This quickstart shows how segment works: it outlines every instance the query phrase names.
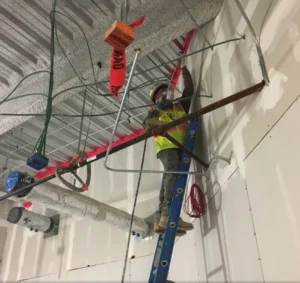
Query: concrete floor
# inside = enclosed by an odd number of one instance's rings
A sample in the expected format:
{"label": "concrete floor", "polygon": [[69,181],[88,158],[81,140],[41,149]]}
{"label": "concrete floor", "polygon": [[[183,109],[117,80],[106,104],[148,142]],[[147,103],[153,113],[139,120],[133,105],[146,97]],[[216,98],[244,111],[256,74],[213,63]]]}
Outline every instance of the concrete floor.
{"label": "concrete floor", "polygon": [[[298,204],[300,200],[298,166],[300,159],[298,148],[300,137],[297,127],[300,107],[298,87],[299,55],[300,2],[295,0],[268,1],[267,0],[241,1],[261,41],[271,82],[261,93],[207,115],[203,119],[203,130],[197,143],[196,151],[210,158],[217,155],[232,157],[230,165],[222,161],[215,162],[208,173],[209,180],[200,179],[208,204],[208,212],[206,216],[194,222],[195,229],[176,242],[169,278],[177,282],[241,282],[300,281],[299,265],[300,259],[299,233],[300,213]],[[85,220],[79,220],[63,214],[60,235],[43,241],[42,236],[15,226],[9,228],[5,250],[1,281],[51,282],[96,281],[120,281],[122,272],[127,236],[122,232]],[[219,42],[246,33],[246,40],[227,44],[188,59],[186,64],[192,70],[198,93],[213,96],[194,102],[194,108],[211,103],[261,81],[262,78],[255,46],[246,24],[233,1],[227,0],[216,20],[205,27],[205,33],[211,42]],[[130,210],[137,176],[104,172],[102,161],[93,166],[93,182],[89,194],[99,200],[115,199],[113,205]],[[131,248],[130,255],[136,255],[128,264],[126,279],[130,281],[147,281],[157,239],[146,241],[135,240]],[[144,175],[142,181],[142,199],[137,208],[137,215],[145,217],[155,210],[160,182],[160,176]],[[114,166],[139,168],[140,158],[131,159],[134,153],[141,154],[142,143],[112,156]],[[146,169],[159,168],[159,161],[155,158],[153,142],[149,142]],[[198,32],[194,37],[190,49],[190,53],[204,45]],[[111,195],[112,187],[120,189],[115,197]],[[34,209],[44,213],[43,209],[36,204]]]}

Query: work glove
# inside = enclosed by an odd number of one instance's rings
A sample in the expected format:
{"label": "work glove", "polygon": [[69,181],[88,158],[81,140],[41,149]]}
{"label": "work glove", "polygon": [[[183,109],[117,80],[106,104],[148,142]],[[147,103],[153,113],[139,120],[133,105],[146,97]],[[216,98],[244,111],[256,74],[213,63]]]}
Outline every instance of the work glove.
{"label": "work glove", "polygon": [[164,125],[167,123],[162,122],[155,118],[151,118],[147,119],[147,121],[148,125],[152,126],[156,126],[154,127]]}
{"label": "work glove", "polygon": [[145,123],[144,131],[146,132],[150,131],[156,127],[161,126],[167,124],[165,123],[160,121],[156,118],[148,118]]}

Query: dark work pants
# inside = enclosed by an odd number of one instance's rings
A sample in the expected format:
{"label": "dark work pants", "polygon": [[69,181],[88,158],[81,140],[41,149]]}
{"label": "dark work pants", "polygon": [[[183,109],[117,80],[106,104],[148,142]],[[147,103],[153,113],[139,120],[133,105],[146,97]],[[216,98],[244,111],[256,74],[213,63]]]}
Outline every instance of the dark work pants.
{"label": "dark work pants", "polygon": [[[172,200],[173,193],[177,178],[178,174],[168,174],[164,173],[161,188],[159,196],[159,205],[158,209],[156,213],[156,221],[160,221],[159,220],[161,216],[169,216],[169,213]],[[158,153],[158,157],[161,161],[163,165],[165,171],[178,171],[180,165],[182,153],[179,149],[167,149]]]}

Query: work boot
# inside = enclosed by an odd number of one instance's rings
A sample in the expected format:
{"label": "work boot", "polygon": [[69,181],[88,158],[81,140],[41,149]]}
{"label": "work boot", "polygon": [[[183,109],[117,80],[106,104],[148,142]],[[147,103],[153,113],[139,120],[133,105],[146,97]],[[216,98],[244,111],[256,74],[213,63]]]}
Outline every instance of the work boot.
{"label": "work boot", "polygon": [[[159,231],[164,231],[160,234],[163,234],[165,231],[168,220],[168,217],[166,216],[161,216],[160,220],[157,226]],[[176,236],[182,236],[186,234],[186,231],[185,230],[178,227],[177,226]]]}
{"label": "work boot", "polygon": [[186,231],[193,230],[194,228],[193,224],[188,222],[183,221],[181,217],[180,216],[178,223],[178,228],[179,228]]}
{"label": "work boot", "polygon": [[[168,221],[168,217],[166,216],[161,216],[159,223],[155,222],[154,227],[154,232],[161,235],[161,234],[165,233]],[[176,236],[181,237],[179,236],[184,236],[186,234],[185,230],[178,228],[177,227]]]}
{"label": "work boot", "polygon": [[159,226],[159,222],[155,222],[154,225],[154,231],[155,233],[160,235],[164,233],[165,231],[165,229],[164,229]]}

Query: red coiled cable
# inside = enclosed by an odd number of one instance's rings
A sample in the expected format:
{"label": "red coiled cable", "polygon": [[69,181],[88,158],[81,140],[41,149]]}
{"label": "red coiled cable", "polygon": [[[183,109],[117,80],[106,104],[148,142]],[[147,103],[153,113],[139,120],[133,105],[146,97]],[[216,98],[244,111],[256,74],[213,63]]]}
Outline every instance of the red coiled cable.
{"label": "red coiled cable", "polygon": [[206,214],[207,209],[207,205],[204,194],[200,186],[195,183],[191,186],[190,190],[189,195],[186,194],[185,199],[185,203],[183,209],[186,214],[193,218],[199,218],[204,215]]}

